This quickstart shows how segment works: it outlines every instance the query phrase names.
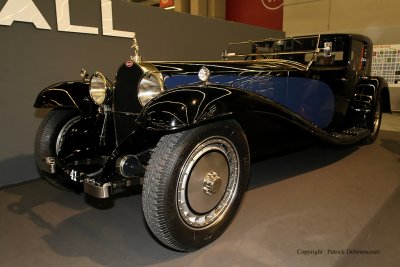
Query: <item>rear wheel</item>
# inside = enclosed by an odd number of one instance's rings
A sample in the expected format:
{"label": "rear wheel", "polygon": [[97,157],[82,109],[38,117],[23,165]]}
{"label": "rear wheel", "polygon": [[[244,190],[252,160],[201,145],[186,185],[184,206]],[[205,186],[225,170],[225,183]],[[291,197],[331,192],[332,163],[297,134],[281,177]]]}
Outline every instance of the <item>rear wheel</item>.
{"label": "rear wheel", "polygon": [[364,141],[368,144],[373,143],[376,139],[379,133],[382,117],[382,110],[381,99],[379,96],[376,100],[375,105],[371,113],[367,115],[367,126],[370,131],[370,135]]}
{"label": "rear wheel", "polygon": [[143,207],[145,218],[152,232],[165,245],[178,251],[192,251],[200,248],[210,243],[219,237],[225,230],[236,213],[246,188],[249,175],[249,152],[246,138],[241,128],[236,122],[232,121],[215,122],[182,132],[167,135],[161,138],[150,159],[145,176],[143,188]]}
{"label": "rear wheel", "polygon": [[77,123],[81,118],[79,114],[76,110],[53,110],[49,112],[40,125],[36,133],[34,153],[35,161],[40,174],[43,178],[53,185],[64,190],[70,190],[71,188],[66,179],[60,175],[51,173],[49,166],[46,162],[46,159],[50,157],[56,157],[63,143],[66,132]]}

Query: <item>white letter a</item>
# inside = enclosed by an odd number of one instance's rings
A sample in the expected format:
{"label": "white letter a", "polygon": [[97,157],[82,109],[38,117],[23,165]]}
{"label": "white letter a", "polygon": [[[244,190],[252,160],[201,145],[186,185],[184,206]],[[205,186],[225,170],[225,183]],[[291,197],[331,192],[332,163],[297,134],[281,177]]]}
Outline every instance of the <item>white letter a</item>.
{"label": "white letter a", "polygon": [[3,8],[0,13],[0,25],[11,26],[14,21],[26,22],[33,23],[37,29],[46,29],[51,30],[51,28],[34,3],[30,0],[8,0]]}

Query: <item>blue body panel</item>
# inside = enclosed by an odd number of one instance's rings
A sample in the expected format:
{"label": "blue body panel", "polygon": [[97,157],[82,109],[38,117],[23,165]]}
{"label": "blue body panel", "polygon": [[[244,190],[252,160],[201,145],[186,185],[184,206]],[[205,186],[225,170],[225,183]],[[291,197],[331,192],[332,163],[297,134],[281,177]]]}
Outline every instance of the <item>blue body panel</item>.
{"label": "blue body panel", "polygon": [[[324,82],[319,80],[297,77],[257,76],[225,75],[215,75],[210,78],[209,83],[233,87],[253,92],[276,102],[285,107],[321,128],[325,128],[331,123],[334,113],[335,104],[332,89]],[[176,75],[165,78],[165,85],[167,89],[172,89],[181,86],[185,86],[199,84],[199,78],[195,75]]]}

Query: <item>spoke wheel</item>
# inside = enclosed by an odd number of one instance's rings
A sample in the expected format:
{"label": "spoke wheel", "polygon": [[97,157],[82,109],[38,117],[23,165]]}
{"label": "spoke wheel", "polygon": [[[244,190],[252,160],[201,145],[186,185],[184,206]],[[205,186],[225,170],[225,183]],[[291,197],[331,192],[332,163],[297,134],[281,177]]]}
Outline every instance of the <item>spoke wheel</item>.
{"label": "spoke wheel", "polygon": [[162,137],[151,155],[144,180],[142,197],[144,216],[151,231],[162,243],[171,248],[180,251],[193,251],[206,245],[218,238],[226,229],[236,213],[246,188],[249,175],[249,152],[246,138],[239,124],[231,120],[211,123],[189,130],[168,135]]}
{"label": "spoke wheel", "polygon": [[81,118],[80,116],[75,116],[77,117],[73,117],[65,123],[65,124],[61,129],[57,136],[56,140],[55,149],[55,153],[57,156],[59,152],[65,139],[65,136],[69,129],[74,126],[77,122],[79,122]]}

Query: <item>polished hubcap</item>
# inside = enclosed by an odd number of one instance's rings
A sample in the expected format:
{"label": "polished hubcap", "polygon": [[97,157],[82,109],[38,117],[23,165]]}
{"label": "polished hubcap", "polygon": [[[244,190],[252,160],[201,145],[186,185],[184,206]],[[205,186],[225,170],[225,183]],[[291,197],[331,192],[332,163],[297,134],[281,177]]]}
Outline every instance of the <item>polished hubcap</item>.
{"label": "polished hubcap", "polygon": [[222,137],[212,137],[199,144],[190,154],[183,167],[179,178],[177,192],[177,205],[181,217],[185,223],[194,228],[207,227],[223,218],[231,205],[237,194],[239,178],[239,160],[237,151],[230,141]]}

